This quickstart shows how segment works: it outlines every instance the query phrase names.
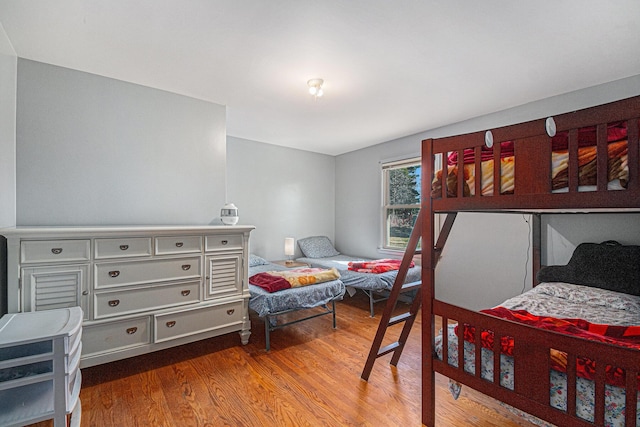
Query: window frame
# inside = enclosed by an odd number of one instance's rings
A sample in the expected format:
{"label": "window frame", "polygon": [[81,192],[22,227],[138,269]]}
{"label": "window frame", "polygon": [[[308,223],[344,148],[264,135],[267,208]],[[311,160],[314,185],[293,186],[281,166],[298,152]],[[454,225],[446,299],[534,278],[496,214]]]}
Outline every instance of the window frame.
{"label": "window frame", "polygon": [[414,204],[390,204],[390,176],[389,171],[413,166],[421,167],[421,156],[412,156],[412,157],[389,161],[380,162],[381,170],[381,179],[382,183],[381,194],[381,223],[380,230],[381,234],[380,243],[380,250],[385,252],[400,253],[406,251],[406,246],[401,248],[397,246],[390,246],[390,225],[387,220],[388,216],[387,214],[390,209],[415,209],[419,210],[421,207],[421,200]]}

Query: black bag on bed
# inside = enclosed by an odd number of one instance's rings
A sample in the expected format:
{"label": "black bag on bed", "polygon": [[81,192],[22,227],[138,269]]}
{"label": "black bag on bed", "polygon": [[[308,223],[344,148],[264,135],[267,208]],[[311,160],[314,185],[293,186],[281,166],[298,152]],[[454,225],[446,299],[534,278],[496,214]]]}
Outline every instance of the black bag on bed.
{"label": "black bag on bed", "polygon": [[599,244],[593,243],[583,243],[577,246],[570,260],[566,266],[548,266],[541,269],[536,276],[539,282],[563,282],[600,288],[635,295],[640,295],[640,246],[626,246],[614,241],[606,241]]}

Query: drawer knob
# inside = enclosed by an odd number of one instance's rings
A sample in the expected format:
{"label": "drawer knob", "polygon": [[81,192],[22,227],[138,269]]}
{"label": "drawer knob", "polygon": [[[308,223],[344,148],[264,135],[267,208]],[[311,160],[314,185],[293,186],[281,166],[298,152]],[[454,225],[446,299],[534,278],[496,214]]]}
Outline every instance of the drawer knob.
{"label": "drawer knob", "polygon": [[228,241],[226,240],[222,240],[221,243],[223,245],[227,245],[228,243]]}
{"label": "drawer knob", "polygon": [[130,327],[132,328],[127,328],[126,331],[127,334],[131,335],[136,333],[138,328],[136,327]]}
{"label": "drawer knob", "polygon": [[125,251],[129,248],[129,245],[124,244],[119,246],[120,250]]}
{"label": "drawer knob", "polygon": [[115,307],[119,305],[120,301],[120,300],[115,299],[117,300],[112,300],[108,301],[108,305],[111,307]]}
{"label": "drawer knob", "polygon": [[175,326],[176,322],[177,321],[169,321],[165,323],[168,328],[171,328]]}
{"label": "drawer knob", "polygon": [[228,315],[232,315],[235,311],[235,309],[228,309],[227,312]]}
{"label": "drawer knob", "polygon": [[115,278],[119,276],[120,275],[120,271],[116,271],[118,270],[114,271],[109,271],[108,273],[111,278]]}
{"label": "drawer knob", "polygon": [[181,293],[182,296],[186,296],[190,295],[190,292],[192,291],[188,290],[182,290]]}
{"label": "drawer knob", "polygon": [[183,247],[183,242],[177,242],[176,241],[175,246],[179,248]]}
{"label": "drawer knob", "polygon": [[61,248],[53,248],[52,247],[51,252],[56,255],[62,253],[63,249]]}
{"label": "drawer knob", "polygon": [[191,265],[189,264],[186,264],[182,265],[182,270],[186,271],[190,269],[191,267]]}

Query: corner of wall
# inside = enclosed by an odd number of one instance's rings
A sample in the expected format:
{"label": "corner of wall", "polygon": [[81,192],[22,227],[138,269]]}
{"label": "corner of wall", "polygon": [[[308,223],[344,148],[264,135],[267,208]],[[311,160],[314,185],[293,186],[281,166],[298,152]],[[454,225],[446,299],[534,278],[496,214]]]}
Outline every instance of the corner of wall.
{"label": "corner of wall", "polygon": [[0,227],[15,226],[16,222],[16,142],[17,80],[17,55],[0,21]]}

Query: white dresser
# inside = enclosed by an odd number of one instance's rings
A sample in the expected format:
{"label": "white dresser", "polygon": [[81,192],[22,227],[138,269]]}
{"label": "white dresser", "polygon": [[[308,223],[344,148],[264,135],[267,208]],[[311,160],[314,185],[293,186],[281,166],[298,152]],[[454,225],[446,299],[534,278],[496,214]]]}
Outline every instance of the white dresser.
{"label": "white dresser", "polygon": [[81,377],[79,365],[81,351],[82,321],[82,310],[78,307],[35,312],[7,314],[0,319],[0,426],[22,426],[53,418],[55,427],[80,425],[81,413],[80,399]]}
{"label": "white dresser", "polygon": [[0,229],[0,235],[6,239],[7,253],[7,282],[8,312],[38,311],[64,307],[81,306],[84,313],[83,347],[81,367],[87,367],[232,332],[239,331],[242,343],[247,345],[250,333],[250,322],[248,314],[248,256],[249,236],[254,226],[154,226],[148,227],[21,227]]}

